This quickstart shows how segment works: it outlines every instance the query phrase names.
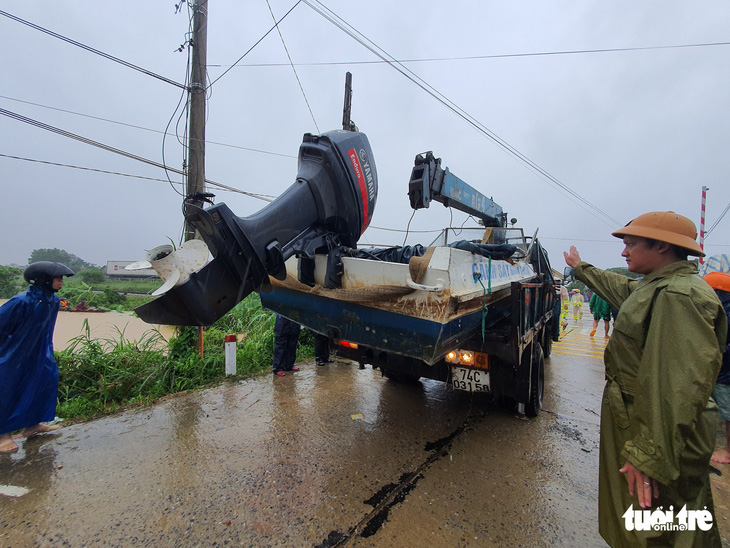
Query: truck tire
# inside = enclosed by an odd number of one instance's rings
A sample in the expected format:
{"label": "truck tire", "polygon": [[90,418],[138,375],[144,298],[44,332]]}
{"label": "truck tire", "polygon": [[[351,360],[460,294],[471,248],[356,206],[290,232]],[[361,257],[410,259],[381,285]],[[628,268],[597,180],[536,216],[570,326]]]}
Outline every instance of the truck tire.
{"label": "truck tire", "polygon": [[546,359],[550,357],[552,350],[552,346],[553,340],[549,332],[547,327],[543,331],[542,343],[543,349],[544,358]]}
{"label": "truck tire", "polygon": [[392,371],[385,368],[381,368],[383,375],[390,380],[397,382],[408,384],[412,384],[418,382],[421,377],[416,375],[405,373]]}
{"label": "truck tire", "polygon": [[532,381],[530,389],[530,397],[525,409],[527,416],[535,417],[539,414],[542,407],[544,392],[544,355],[540,344],[535,344],[532,368]]}

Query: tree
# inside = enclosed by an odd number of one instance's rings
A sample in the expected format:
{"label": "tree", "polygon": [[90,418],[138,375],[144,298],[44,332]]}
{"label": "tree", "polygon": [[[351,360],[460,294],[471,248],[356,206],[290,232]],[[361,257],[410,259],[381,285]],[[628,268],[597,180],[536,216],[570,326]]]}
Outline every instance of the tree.
{"label": "tree", "polygon": [[68,267],[76,273],[87,268],[94,268],[95,266],[64,250],[55,248],[51,249],[47,248],[42,248],[33,250],[29,258],[29,264],[40,261],[58,262],[63,264]]}
{"label": "tree", "polygon": [[103,270],[99,268],[89,268],[78,273],[78,275],[85,283],[90,284],[99,283],[103,282],[105,278]]}
{"label": "tree", "polygon": [[22,271],[16,268],[3,266],[0,266],[0,298],[9,298],[20,292],[22,289]]}

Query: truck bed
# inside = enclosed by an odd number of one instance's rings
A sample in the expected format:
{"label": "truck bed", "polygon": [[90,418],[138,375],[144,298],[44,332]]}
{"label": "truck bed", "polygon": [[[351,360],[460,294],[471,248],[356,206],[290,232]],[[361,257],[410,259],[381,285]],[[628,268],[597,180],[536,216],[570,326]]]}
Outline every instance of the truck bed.
{"label": "truck bed", "polygon": [[311,287],[298,281],[296,260],[287,261],[287,278],[282,281],[271,278],[271,290],[260,294],[265,307],[319,333],[393,353],[418,359],[430,365],[438,361],[454,345],[495,324],[508,314],[511,282],[531,280],[535,275],[530,263],[511,264],[503,260],[494,260],[448,246],[438,246],[422,257],[413,257],[409,264],[343,257],[342,289],[324,288],[325,256],[315,257],[315,285]]}

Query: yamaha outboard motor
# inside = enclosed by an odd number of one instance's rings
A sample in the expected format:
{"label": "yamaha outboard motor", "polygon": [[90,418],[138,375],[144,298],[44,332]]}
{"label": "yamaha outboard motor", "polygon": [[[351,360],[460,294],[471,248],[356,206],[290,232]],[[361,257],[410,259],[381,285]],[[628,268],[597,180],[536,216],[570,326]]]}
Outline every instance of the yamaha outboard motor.
{"label": "yamaha outboard motor", "polygon": [[284,261],[294,255],[312,258],[316,249],[341,245],[355,248],[359,238],[370,223],[377,198],[377,177],[369,143],[364,133],[336,130],[320,135],[305,134],[299,151],[297,180],[281,196],[256,214],[245,218],[238,217],[223,203],[204,209],[188,204],[185,217],[198,231],[215,259],[199,270],[190,274],[185,282],[172,288],[155,300],[135,310],[145,322],[175,325],[211,325],[249,294],[268,286],[268,274],[283,280],[286,276]]}

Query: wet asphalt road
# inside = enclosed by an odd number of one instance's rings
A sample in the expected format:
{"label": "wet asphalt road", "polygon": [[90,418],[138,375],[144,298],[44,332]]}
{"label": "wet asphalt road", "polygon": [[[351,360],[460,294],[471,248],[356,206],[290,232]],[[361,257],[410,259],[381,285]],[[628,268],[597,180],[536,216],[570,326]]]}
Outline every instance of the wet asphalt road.
{"label": "wet asphalt road", "polygon": [[[311,363],[300,364],[302,371],[279,378],[271,375],[171,398],[153,407],[66,428],[22,442],[19,453],[0,455],[0,485],[29,490],[21,496],[0,495],[0,546],[404,546],[606,546],[597,534],[598,416],[602,386],[603,337],[589,338],[589,321],[573,324],[547,361],[545,410],[537,419],[523,420],[490,404],[484,395],[453,391],[443,384],[428,380],[407,386],[383,379],[378,372],[339,361],[320,368]],[[718,513],[727,512],[726,500],[715,497]]]}

